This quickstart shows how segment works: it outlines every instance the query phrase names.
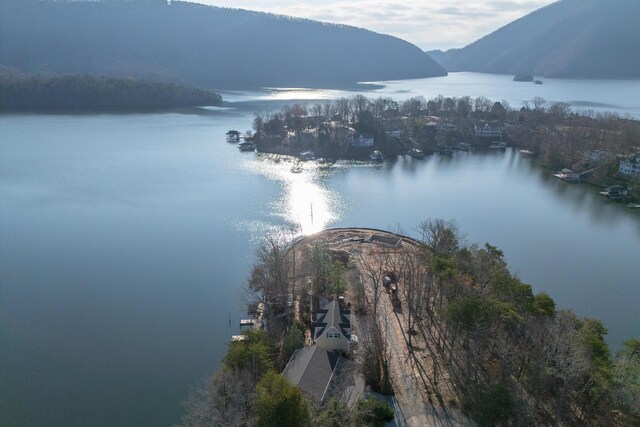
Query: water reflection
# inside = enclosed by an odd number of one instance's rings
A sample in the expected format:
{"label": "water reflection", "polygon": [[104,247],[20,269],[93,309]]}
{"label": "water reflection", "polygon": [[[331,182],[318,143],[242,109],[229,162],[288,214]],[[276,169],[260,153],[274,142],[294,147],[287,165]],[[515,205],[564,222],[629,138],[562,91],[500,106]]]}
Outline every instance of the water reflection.
{"label": "water reflection", "polygon": [[291,157],[265,154],[258,154],[256,160],[247,162],[247,167],[254,172],[281,184],[282,194],[271,204],[271,214],[287,224],[295,235],[308,235],[321,231],[340,219],[341,205],[339,195],[326,187],[324,180],[332,171],[311,161],[301,163],[301,171],[297,172],[292,171],[295,159]]}

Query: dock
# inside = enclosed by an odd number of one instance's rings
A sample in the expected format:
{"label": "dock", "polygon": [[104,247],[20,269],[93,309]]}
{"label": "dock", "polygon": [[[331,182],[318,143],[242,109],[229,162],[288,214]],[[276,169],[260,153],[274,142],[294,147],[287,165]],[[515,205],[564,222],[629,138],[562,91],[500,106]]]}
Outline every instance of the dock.
{"label": "dock", "polygon": [[252,326],[256,324],[257,320],[252,318],[248,318],[250,319],[240,319],[240,326]]}

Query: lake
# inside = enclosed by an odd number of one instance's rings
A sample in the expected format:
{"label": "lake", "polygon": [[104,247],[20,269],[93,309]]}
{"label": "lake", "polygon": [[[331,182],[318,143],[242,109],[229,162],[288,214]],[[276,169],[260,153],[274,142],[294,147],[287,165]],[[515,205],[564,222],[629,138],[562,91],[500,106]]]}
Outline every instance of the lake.
{"label": "lake", "polygon": [[[513,150],[497,153],[456,153],[453,158],[432,156],[420,161],[403,156],[380,165],[344,161],[325,171],[307,162],[302,173],[292,174],[287,159],[276,162],[272,156],[240,152],[223,138],[227,129],[249,129],[255,109],[273,109],[294,99],[320,99],[352,94],[340,91],[283,90],[230,94],[227,109],[198,109],[150,114],[107,115],[0,115],[0,401],[1,425],[169,425],[179,421],[187,391],[217,368],[243,309],[241,293],[261,237],[285,227],[295,233],[311,233],[327,227],[355,226],[410,230],[429,216],[456,220],[469,242],[490,242],[504,250],[511,268],[538,291],[548,292],[560,306],[605,321],[612,346],[632,336],[640,336],[640,214],[621,205],[605,201],[592,186],[562,183]],[[395,82],[372,92],[401,98],[436,90],[447,96],[497,94],[495,99],[530,96],[508,77],[456,73],[448,86],[442,79]],[[547,99],[607,104],[620,111],[640,111],[640,86],[620,92],[614,88],[630,82],[557,81],[563,90]],[[459,93],[460,78],[480,93]],[[525,90],[541,90],[530,84]]]}
{"label": "lake", "polygon": [[[628,116],[640,120],[640,80],[572,80],[543,78],[544,85],[539,85],[529,82],[513,82],[513,75],[503,75],[463,72],[456,72],[444,77],[382,82],[372,82],[363,85],[362,91],[326,90],[311,90],[291,88],[276,88],[259,92],[233,92],[224,94],[224,99],[230,101],[254,101],[284,102],[294,99],[309,102],[319,99],[325,100],[352,96],[357,93],[370,97],[390,97],[397,101],[403,101],[414,96],[423,96],[428,99],[440,95],[455,97],[469,96],[474,98],[484,96],[494,101],[505,101],[513,108],[519,108],[536,96],[546,100],[548,105],[557,102],[568,103],[574,111],[599,113],[614,112],[623,117]],[[377,87],[370,91],[370,87]]]}

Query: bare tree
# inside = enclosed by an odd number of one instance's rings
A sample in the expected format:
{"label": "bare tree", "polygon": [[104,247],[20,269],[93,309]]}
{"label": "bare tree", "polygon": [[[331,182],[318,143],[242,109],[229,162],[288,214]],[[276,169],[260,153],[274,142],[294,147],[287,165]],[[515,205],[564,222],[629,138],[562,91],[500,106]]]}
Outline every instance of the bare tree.
{"label": "bare tree", "polygon": [[183,426],[196,427],[225,426],[243,426],[249,424],[253,416],[252,407],[255,383],[254,385],[249,375],[241,371],[235,371],[222,369],[201,387],[191,391],[184,404],[185,408],[185,413],[181,420]]}
{"label": "bare tree", "polygon": [[446,221],[443,219],[437,218],[424,221],[418,226],[417,231],[420,235],[421,241],[437,256],[450,256],[458,249],[460,238],[461,237],[456,223],[452,220]]}

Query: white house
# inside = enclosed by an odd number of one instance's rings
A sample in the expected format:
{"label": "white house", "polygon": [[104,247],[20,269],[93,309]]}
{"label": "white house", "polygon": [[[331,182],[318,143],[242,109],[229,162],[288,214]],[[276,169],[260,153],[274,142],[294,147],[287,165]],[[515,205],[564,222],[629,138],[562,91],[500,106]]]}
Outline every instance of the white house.
{"label": "white house", "polygon": [[338,301],[334,299],[318,311],[314,331],[314,344],[310,347],[305,347],[295,351],[288,362],[283,372],[283,376],[293,384],[299,387],[310,397],[318,403],[326,400],[330,384],[338,371],[342,358],[341,354],[349,351],[351,336],[351,324],[350,311],[342,309]]}
{"label": "white house", "polygon": [[349,352],[351,332],[350,310],[342,310],[337,300],[333,300],[326,305],[323,309],[318,310],[314,333],[314,342],[321,348],[327,351]]}
{"label": "white house", "polygon": [[488,123],[483,127],[481,127],[477,125],[474,126],[475,134],[478,137],[502,138],[502,131],[497,129],[493,129]]}
{"label": "white house", "polygon": [[629,159],[622,160],[619,165],[619,172],[623,174],[628,175],[635,177],[640,177],[640,156],[636,156]]}
{"label": "white house", "polygon": [[457,131],[458,128],[456,124],[450,122],[444,121],[439,121],[437,124],[437,129],[440,130],[446,130]]}
{"label": "white house", "polygon": [[354,147],[360,147],[364,148],[373,147],[374,143],[374,139],[372,135],[357,134],[359,135],[354,135],[351,141],[351,145]]}

